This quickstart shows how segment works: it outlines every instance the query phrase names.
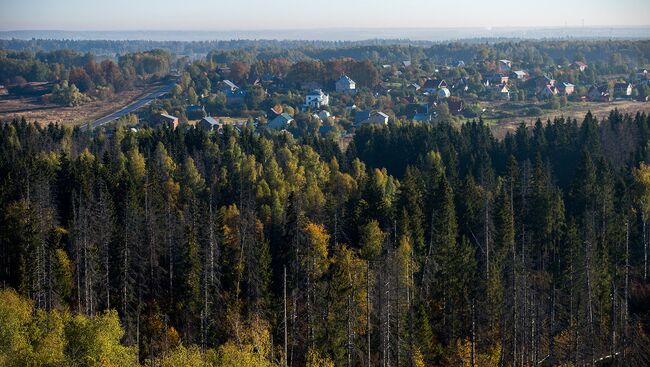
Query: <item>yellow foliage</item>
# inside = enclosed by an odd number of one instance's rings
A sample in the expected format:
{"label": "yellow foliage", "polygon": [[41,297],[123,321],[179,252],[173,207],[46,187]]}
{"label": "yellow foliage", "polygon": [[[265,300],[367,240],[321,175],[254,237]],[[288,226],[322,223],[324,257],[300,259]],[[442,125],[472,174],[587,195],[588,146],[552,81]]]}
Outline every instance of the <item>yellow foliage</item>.
{"label": "yellow foliage", "polygon": [[309,269],[310,275],[314,278],[318,278],[327,271],[329,265],[328,252],[329,235],[323,225],[320,224],[308,223],[305,228],[306,233],[309,246],[309,250],[310,254],[306,260],[308,263],[303,264]]}
{"label": "yellow foliage", "polygon": [[643,162],[641,162],[638,169],[634,169],[633,173],[637,184],[639,187],[639,201],[644,218],[647,220],[648,216],[650,216],[650,165],[648,165]]}
{"label": "yellow foliage", "polygon": [[147,361],[146,366],[170,367],[206,367],[212,365],[204,360],[203,355],[197,346],[192,346],[188,348],[181,345],[164,354],[163,358],[157,361]]}
{"label": "yellow foliage", "polygon": [[306,367],[334,367],[334,363],[330,358],[325,356],[321,356],[319,352],[313,349],[310,349],[307,354],[307,358]]}
{"label": "yellow foliage", "polygon": [[425,367],[425,363],[424,356],[421,351],[418,347],[415,347],[415,349],[413,355],[413,365],[416,367]]}

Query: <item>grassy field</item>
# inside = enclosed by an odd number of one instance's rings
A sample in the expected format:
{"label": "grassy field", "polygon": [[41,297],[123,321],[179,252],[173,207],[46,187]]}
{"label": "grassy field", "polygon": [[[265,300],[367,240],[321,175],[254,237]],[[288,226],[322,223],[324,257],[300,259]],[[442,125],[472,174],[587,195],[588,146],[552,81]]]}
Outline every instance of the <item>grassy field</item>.
{"label": "grassy field", "polygon": [[64,107],[54,104],[41,102],[38,98],[13,98],[9,96],[4,96],[0,97],[0,121],[9,121],[15,118],[20,118],[24,117],[28,122],[36,122],[40,124],[59,123],[76,125],[97,119],[121,108],[127,105],[132,101],[149,90],[147,88],[141,87],[130,91],[126,91],[115,94],[110,100],[98,100],[90,102],[80,106],[72,107]]}
{"label": "grassy field", "polygon": [[638,111],[648,113],[650,113],[650,102],[626,101],[614,101],[605,103],[593,102],[571,102],[566,106],[557,110],[542,110],[542,115],[533,117],[525,116],[509,117],[493,119],[488,119],[491,123],[489,124],[494,134],[497,138],[501,138],[505,136],[508,131],[514,131],[522,122],[532,126],[539,117],[545,123],[548,119],[552,120],[556,117],[575,118],[580,123],[588,111],[591,111],[599,120],[606,117],[612,109],[617,109],[621,112],[634,114]]}

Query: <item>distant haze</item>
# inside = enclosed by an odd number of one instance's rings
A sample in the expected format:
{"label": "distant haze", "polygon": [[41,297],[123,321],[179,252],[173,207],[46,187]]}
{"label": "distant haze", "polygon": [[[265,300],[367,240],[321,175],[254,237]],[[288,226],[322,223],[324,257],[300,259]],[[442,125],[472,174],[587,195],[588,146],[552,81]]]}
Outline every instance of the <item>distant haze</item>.
{"label": "distant haze", "polygon": [[488,39],[505,38],[532,39],[645,39],[650,38],[650,27],[572,27],[562,28],[547,28],[457,28],[413,29],[409,28],[379,29],[350,29],[346,28],[334,29],[284,30],[247,30],[225,31],[50,31],[44,30],[0,31],[0,39],[59,39],[82,40],[140,40],[163,41],[200,41],[246,39],[305,40],[344,41],[357,41],[379,39],[406,39],[416,41],[447,41],[482,38]]}
{"label": "distant haze", "polygon": [[[421,33],[412,29],[473,28],[480,30],[516,27],[551,27],[560,29],[571,28],[614,26],[625,27],[650,26],[650,0],[547,0],[543,1],[509,0],[460,0],[446,1],[424,0],[341,0],[315,1],[281,0],[118,0],[106,1],[84,0],[0,0],[0,31],[28,30],[107,31],[140,30],[227,31],[237,36],[232,30],[265,31],[261,33],[240,32],[246,37],[299,39],[304,38],[323,39],[314,30],[325,29],[331,39],[335,29],[375,29],[378,36],[423,38],[438,37],[438,33]],[[276,35],[273,30],[311,30],[309,38],[298,32],[292,34],[284,31]],[[199,39],[207,35],[185,33],[185,37]],[[346,33],[346,38],[364,38]],[[165,37],[175,37],[173,32]],[[650,36],[645,28],[645,36]]]}

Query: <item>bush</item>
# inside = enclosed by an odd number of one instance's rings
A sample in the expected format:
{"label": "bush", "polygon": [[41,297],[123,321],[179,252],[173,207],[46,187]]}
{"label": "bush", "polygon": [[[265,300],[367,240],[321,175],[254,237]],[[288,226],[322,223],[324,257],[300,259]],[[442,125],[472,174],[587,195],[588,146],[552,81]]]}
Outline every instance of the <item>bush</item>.
{"label": "bush", "polygon": [[536,106],[534,106],[527,109],[526,114],[528,116],[537,116],[541,115],[542,111],[542,109]]}
{"label": "bush", "polygon": [[52,102],[60,105],[74,107],[72,106],[77,106],[89,100],[87,96],[80,92],[78,88],[73,84],[69,85],[67,79],[62,82],[54,86],[51,99]]}

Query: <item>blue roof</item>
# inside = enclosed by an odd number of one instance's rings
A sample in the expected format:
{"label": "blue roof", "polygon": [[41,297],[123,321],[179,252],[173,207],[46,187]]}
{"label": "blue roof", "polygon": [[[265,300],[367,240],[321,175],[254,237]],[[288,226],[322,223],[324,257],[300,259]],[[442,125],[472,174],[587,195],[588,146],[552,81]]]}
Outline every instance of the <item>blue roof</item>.
{"label": "blue roof", "polygon": [[429,121],[431,120],[431,116],[427,113],[418,113],[413,116],[413,121]]}
{"label": "blue roof", "polygon": [[368,119],[370,116],[370,111],[360,111],[355,113],[355,121],[358,122],[364,121]]}

